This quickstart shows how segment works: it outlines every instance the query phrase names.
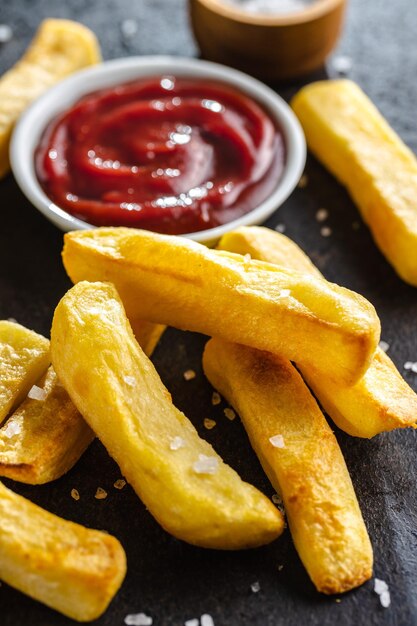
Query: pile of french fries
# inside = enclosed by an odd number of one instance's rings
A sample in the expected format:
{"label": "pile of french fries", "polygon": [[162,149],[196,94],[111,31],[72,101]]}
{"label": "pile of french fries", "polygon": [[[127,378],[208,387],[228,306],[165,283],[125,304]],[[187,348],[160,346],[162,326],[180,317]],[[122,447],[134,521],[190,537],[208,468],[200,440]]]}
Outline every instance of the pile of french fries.
{"label": "pile of french fries", "polygon": [[[372,574],[372,548],[343,456],[335,437],[309,387],[338,426],[354,436],[367,437],[396,428],[416,426],[417,397],[379,347],[380,324],[373,306],[361,296],[326,281],[296,244],[283,235],[264,228],[250,226],[224,235],[215,251],[187,239],[122,228],[103,228],[66,234],[63,255],[64,266],[74,285],[56,307],[50,341],[12,322],[0,322],[0,416],[0,475],[36,485],[57,479],[74,465],[96,434],[151,514],[167,532],[191,544],[216,549],[239,549],[259,546],[277,539],[285,528],[282,512],[257,489],[243,481],[198,434],[186,416],[176,408],[149,358],[166,324],[211,335],[203,354],[203,368],[210,383],[238,412],[255,451],[274,488],[281,495],[295,546],[317,590],[328,594],[344,592],[365,582]],[[99,617],[120,587],[126,571],[125,554],[117,539],[98,531],[88,530],[46,512],[0,485],[0,579],[80,622]]]}

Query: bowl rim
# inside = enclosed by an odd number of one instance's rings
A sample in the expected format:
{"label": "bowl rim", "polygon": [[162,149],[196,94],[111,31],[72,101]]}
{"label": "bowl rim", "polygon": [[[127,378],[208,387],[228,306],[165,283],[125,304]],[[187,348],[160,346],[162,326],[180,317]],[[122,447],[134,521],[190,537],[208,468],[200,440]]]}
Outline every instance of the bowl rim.
{"label": "bowl rim", "polygon": [[284,136],[286,147],[286,160],[283,173],[275,189],[262,203],[246,214],[228,223],[205,230],[181,235],[199,242],[214,242],[227,232],[244,225],[259,224],[266,220],[289,197],[302,175],[306,158],[306,141],[299,122],[287,103],[271,89],[259,81],[240,71],[212,62],[173,56],[141,56],[110,60],[77,72],[51,88],[37,99],[20,118],[13,132],[10,147],[10,157],[11,167],[17,183],[24,194],[42,214],[63,231],[95,228],[97,227],[71,215],[50,200],[43,190],[36,176],[34,162],[34,153],[43,132],[53,117],[71,106],[84,95],[106,87],[153,75],[173,75],[187,77],[209,78],[234,86],[259,102],[279,124]]}
{"label": "bowl rim", "polygon": [[282,27],[294,25],[304,24],[320,18],[329,13],[337,8],[346,4],[347,0],[314,0],[306,8],[296,10],[283,14],[276,15],[272,14],[253,13],[240,9],[232,4],[228,4],[221,0],[192,0],[195,4],[199,4],[221,16],[242,24],[247,24],[257,26]]}

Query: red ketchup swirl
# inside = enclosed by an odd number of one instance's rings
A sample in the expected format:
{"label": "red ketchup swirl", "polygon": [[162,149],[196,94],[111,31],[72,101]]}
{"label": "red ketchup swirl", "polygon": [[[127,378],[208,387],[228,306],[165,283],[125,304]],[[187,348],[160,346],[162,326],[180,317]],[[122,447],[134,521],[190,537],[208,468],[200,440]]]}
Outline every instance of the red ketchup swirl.
{"label": "red ketchup swirl", "polygon": [[49,198],[69,213],[94,225],[127,225],[172,234],[180,234],[202,230],[231,221],[253,209],[270,195],[282,175],[285,159],[284,135],[261,107],[246,95],[220,83],[161,76],[139,80],[89,94],[52,122],[45,131],[36,152],[35,163],[38,179]]}

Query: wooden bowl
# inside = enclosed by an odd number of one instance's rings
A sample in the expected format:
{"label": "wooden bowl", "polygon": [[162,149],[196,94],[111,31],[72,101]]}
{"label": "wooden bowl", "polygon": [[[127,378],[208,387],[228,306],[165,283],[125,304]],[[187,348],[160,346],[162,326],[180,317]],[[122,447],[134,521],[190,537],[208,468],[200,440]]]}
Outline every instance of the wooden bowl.
{"label": "wooden bowl", "polygon": [[235,67],[264,80],[271,82],[290,78],[306,74],[320,67],[334,47],[340,35],[347,0],[316,0],[305,8],[294,13],[275,15],[254,14],[220,0],[190,0],[190,11],[192,27],[203,56],[208,59]]}

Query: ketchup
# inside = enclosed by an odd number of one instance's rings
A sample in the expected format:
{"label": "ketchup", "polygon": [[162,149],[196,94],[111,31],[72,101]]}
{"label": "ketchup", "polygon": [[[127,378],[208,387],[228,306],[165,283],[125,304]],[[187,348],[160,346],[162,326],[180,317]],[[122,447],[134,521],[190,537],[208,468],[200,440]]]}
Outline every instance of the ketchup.
{"label": "ketchup", "polygon": [[92,93],[86,96],[52,122],[44,132],[35,155],[35,165],[38,178],[48,197],[69,213],[94,225],[132,226],[169,234],[180,234],[202,230],[231,221],[253,209],[270,195],[282,175],[285,159],[284,136],[263,109],[248,96],[221,83],[159,75]]}

